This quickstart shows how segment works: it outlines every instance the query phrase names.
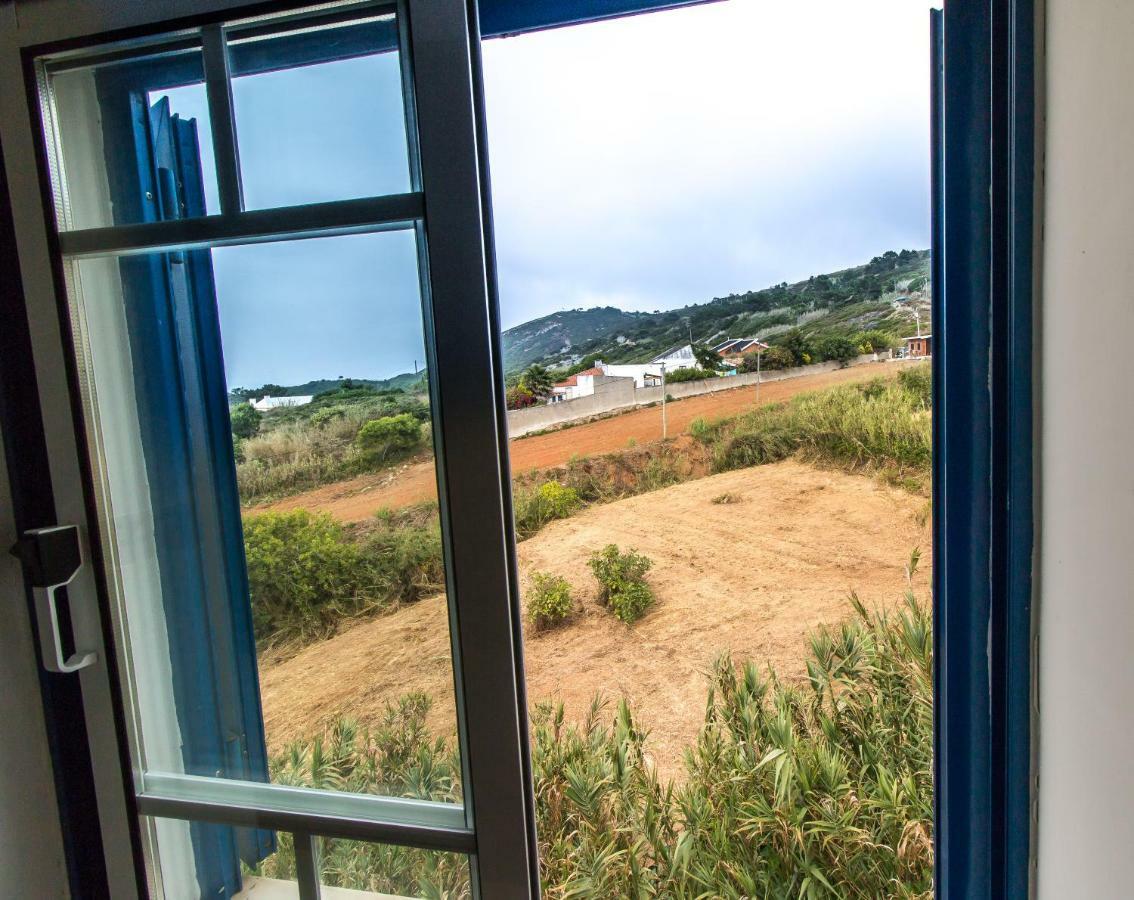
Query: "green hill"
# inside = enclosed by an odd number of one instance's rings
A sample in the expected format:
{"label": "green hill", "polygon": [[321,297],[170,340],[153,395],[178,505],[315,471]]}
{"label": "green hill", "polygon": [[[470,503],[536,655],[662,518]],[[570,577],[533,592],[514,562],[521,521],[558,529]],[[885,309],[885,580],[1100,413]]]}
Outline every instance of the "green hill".
{"label": "green hill", "polygon": [[[608,362],[644,362],[672,347],[690,342],[708,343],[730,336],[769,339],[798,327],[809,337],[846,336],[875,328],[900,336],[916,333],[915,319],[896,308],[895,301],[910,298],[929,305],[929,250],[889,251],[860,266],[815,276],[794,284],[785,283],[657,313],[631,313],[608,307],[560,312],[509,329],[503,333],[505,369],[513,373],[536,361],[552,369],[571,366],[586,358],[598,357]],[[923,314],[922,325],[928,327],[928,316]]]}

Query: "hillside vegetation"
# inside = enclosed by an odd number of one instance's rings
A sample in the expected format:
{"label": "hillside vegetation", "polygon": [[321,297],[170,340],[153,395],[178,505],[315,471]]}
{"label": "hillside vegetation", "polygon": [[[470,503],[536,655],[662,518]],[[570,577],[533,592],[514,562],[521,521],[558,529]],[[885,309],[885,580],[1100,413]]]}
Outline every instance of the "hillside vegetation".
{"label": "hillside vegetation", "polygon": [[895,299],[929,300],[929,251],[889,251],[861,266],[825,274],[817,274],[804,281],[738,293],[663,312],[633,313],[607,307],[561,311],[509,329],[503,333],[505,368],[514,373],[535,362],[550,367],[570,367],[599,358],[607,362],[644,362],[672,347],[690,342],[711,343],[729,336],[775,338],[797,328],[807,338],[816,342],[832,337],[847,337],[877,329],[897,337],[916,333],[916,321],[895,308]]}

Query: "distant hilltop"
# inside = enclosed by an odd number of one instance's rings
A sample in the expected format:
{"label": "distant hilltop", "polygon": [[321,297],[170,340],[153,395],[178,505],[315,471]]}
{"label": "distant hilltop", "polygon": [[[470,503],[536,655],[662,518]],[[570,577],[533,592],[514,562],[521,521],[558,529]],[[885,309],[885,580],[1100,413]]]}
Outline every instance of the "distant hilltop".
{"label": "distant hilltop", "polygon": [[647,361],[671,347],[691,342],[714,343],[730,335],[751,335],[766,338],[801,325],[818,334],[828,330],[863,331],[878,328],[900,335],[916,333],[914,320],[895,309],[895,303],[910,297],[929,303],[929,250],[890,250],[860,266],[815,276],[791,285],[784,283],[662,312],[628,312],[609,306],[558,312],[512,327],[503,333],[504,368],[513,373],[537,362],[549,368],[566,367],[595,355],[611,363],[638,363]]}

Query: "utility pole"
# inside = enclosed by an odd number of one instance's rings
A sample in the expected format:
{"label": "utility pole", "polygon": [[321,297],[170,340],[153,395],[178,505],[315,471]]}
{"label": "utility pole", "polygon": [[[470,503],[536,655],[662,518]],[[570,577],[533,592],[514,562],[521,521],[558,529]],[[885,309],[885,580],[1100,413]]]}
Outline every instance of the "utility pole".
{"label": "utility pole", "polygon": [[663,440],[667,438],[667,424],[666,401],[666,365],[663,361],[661,365],[662,383],[661,387],[662,391],[662,399],[661,403]]}
{"label": "utility pole", "polygon": [[755,402],[759,406],[761,375],[761,365],[763,348],[759,346],[757,348],[757,378],[755,390]]}

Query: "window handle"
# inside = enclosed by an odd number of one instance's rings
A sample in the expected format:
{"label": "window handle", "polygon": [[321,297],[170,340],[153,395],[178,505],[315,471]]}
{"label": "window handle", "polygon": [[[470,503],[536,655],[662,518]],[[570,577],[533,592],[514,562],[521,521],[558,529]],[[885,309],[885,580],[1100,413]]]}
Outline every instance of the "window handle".
{"label": "window handle", "polygon": [[73,524],[26,530],[11,551],[21,562],[34,590],[36,612],[43,665],[49,671],[59,673],[71,673],[91,665],[97,661],[97,653],[78,651],[65,659],[56,602],[56,591],[70,583],[80,571],[83,562],[78,527]]}

